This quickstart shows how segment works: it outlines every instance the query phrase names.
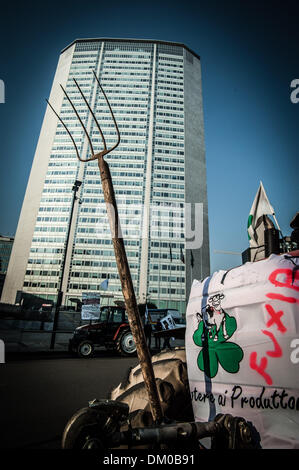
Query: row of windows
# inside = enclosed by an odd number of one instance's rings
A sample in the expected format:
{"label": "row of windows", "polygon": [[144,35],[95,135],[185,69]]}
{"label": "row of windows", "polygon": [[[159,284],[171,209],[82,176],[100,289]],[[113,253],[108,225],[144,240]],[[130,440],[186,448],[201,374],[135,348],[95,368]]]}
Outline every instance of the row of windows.
{"label": "row of windows", "polygon": [[158,59],[158,67],[161,67],[170,68],[174,70],[183,68],[183,62],[181,61],[176,61],[178,62],[171,61],[173,62],[169,63],[169,59],[162,58],[161,55]]}
{"label": "row of windows", "polygon": [[[160,61],[164,61],[165,63],[172,62],[172,63],[174,62],[178,64],[183,64],[183,59],[179,57],[170,57],[169,55],[159,52],[158,58],[160,63]],[[183,54],[183,51],[181,50],[176,54],[181,55]]]}
{"label": "row of windows", "polygon": [[[52,147],[52,151],[54,151],[59,150],[57,151],[66,150],[72,150],[73,148],[73,146],[72,145],[66,146],[61,146],[55,145]],[[65,156],[63,157],[59,157],[61,158],[65,158]],[[56,154],[55,156],[57,158],[58,158]],[[75,153],[74,156],[75,157],[76,157]]]}
{"label": "row of windows", "polygon": [[[81,225],[81,223],[86,224],[92,224],[99,223],[103,224],[104,223],[106,224],[108,221],[106,214],[106,213],[98,217],[79,217],[78,221]],[[138,215],[140,215],[141,211],[140,210],[138,214],[132,212],[134,218],[132,222],[132,217],[131,219],[125,220],[121,216],[121,223],[128,224],[129,222],[129,224],[133,223],[135,226],[137,223],[135,217]],[[125,215],[123,216],[128,216],[129,214],[124,210],[121,212]],[[120,210],[119,212],[118,210],[119,214],[121,214]],[[138,222],[139,224],[139,219]]]}
{"label": "row of windows", "polygon": [[179,105],[183,106],[184,104],[183,96],[180,100],[174,100],[173,98],[157,97],[156,98],[156,103],[161,104],[163,103],[175,105]]}
{"label": "row of windows", "polygon": [[[115,194],[122,195],[140,195],[140,197],[143,193],[142,191],[128,190],[130,189],[124,190],[116,188],[115,189]],[[84,188],[84,194],[92,194],[96,193],[97,194],[101,194],[103,190],[95,188],[90,189],[88,188]],[[99,200],[99,202],[102,202],[102,200]],[[84,201],[86,201],[85,199],[84,197]]]}
{"label": "row of windows", "polygon": [[160,188],[177,189],[184,189],[184,185],[173,183],[165,183],[155,182],[154,187],[156,188]]}
{"label": "row of windows", "polygon": [[[129,178],[127,177],[134,178],[143,178],[143,172],[135,173],[129,172],[125,172],[111,171],[111,176],[114,177],[124,177]],[[132,185],[132,183],[136,186],[142,186],[142,181],[136,181],[136,179],[132,180],[125,181],[119,180],[115,181],[115,185],[128,185],[128,186]],[[100,179],[95,179],[97,180],[87,180],[86,179],[85,184],[99,184],[101,183]]]}
{"label": "row of windows", "polygon": [[[88,251],[93,251],[94,255],[92,256],[100,256],[113,257],[114,255],[114,251],[112,250],[90,250]],[[73,263],[77,265],[88,266],[99,266],[98,261],[82,260],[74,260]],[[130,257],[138,257],[138,252],[134,251],[127,251],[127,256]],[[79,251],[75,252],[78,253],[78,252]]]}
{"label": "row of windows", "polygon": [[175,233],[168,231],[163,232],[159,231],[152,230],[151,232],[151,236],[155,238],[162,237],[165,239],[168,238],[179,238],[184,239],[185,237],[184,233],[179,233],[175,232]]}
{"label": "row of windows", "polygon": [[156,145],[167,146],[184,147],[184,144],[183,143],[168,141],[160,141],[156,140],[155,143]]}
{"label": "row of windows", "polygon": [[[170,257],[170,253],[169,252],[159,253],[154,252],[153,254],[152,252],[150,257],[153,258],[158,259],[156,258],[163,259],[171,259]],[[181,259],[180,253],[176,253],[172,252],[172,256],[172,260],[177,260]]]}
{"label": "row of windows", "polygon": [[[184,164],[184,159],[171,157],[171,158],[165,156],[161,157],[159,156],[155,156],[155,163],[156,161],[163,162],[176,163],[180,164]],[[185,167],[176,167],[177,169],[180,168],[180,171],[183,171]],[[180,153],[184,154],[183,152]],[[158,151],[160,151],[159,149]],[[171,168],[170,166],[169,168]]]}
{"label": "row of windows", "polygon": [[48,248],[32,247],[30,250],[31,253],[56,253],[54,254],[62,253],[64,250],[61,248]]}
{"label": "row of windows", "polygon": [[161,220],[156,220],[153,217],[151,225],[157,227],[172,227],[172,228],[176,227],[180,228],[184,228],[184,222],[173,222]]}
{"label": "row of windows", "polygon": [[185,290],[183,289],[165,288],[160,288],[159,290],[156,288],[149,288],[149,292],[153,294],[156,293],[156,294],[160,293],[161,294],[165,294],[170,295],[168,294],[175,295],[183,295],[185,294]]}
{"label": "row of windows", "polygon": [[[74,55],[72,60],[72,64],[86,64],[95,63],[97,58],[97,55],[95,55],[89,56],[95,60],[83,60],[85,59],[81,57],[83,56],[78,57],[77,59],[75,55]],[[89,57],[88,55],[87,57]]]}
{"label": "row of windows", "polygon": [[73,59],[89,58],[93,58],[97,57],[98,53],[98,51],[87,53],[86,53],[82,48],[81,51],[77,50],[77,45],[76,47],[76,51],[74,52]]}
{"label": "row of windows", "polygon": [[139,61],[134,58],[131,59],[133,60],[114,60],[105,58],[104,63],[104,70],[107,66],[107,64],[117,64],[117,65],[122,67],[125,64],[129,64],[132,68],[136,65],[146,65],[148,64],[148,60]]}
{"label": "row of windows", "polygon": [[86,71],[87,72],[82,71],[78,71],[78,72],[70,70],[69,76],[69,80],[74,77],[78,76],[81,77],[84,75],[90,75],[90,78],[93,78],[93,74],[92,70]]}
{"label": "row of windows", "polygon": [[[40,217],[38,216],[36,220],[38,221],[47,222],[65,222],[69,220],[69,218],[67,217]],[[40,230],[35,229],[38,231]],[[53,231],[55,230],[50,230]],[[60,229],[59,231],[61,231]]]}
{"label": "row of windows", "polygon": [[32,242],[35,243],[64,243],[65,239],[64,237],[52,237],[54,238],[46,237],[33,237]]}
{"label": "row of windows", "polygon": [[180,118],[182,119],[182,123],[184,122],[183,120],[184,116],[181,114],[173,113],[169,113],[165,112],[157,111],[156,115],[159,116],[173,117]]}
{"label": "row of windows", "polygon": [[49,282],[31,282],[25,281],[23,285],[25,286],[23,287],[40,288],[53,289],[57,289],[58,285],[58,283]]}
{"label": "row of windows", "polygon": [[43,259],[29,258],[28,261],[28,265],[31,264],[61,264],[61,260],[60,259],[44,258]]}
{"label": "row of windows", "polygon": [[[131,65],[126,66],[124,65],[122,66],[122,70],[136,70],[149,71],[151,70],[150,66],[146,66],[146,62],[144,65],[145,66],[135,66],[134,64],[133,68]],[[119,66],[111,65],[107,65],[107,63],[106,61],[104,68],[103,74],[110,74],[112,70],[113,71],[117,71],[119,70]],[[106,72],[107,68],[109,70]]]}
{"label": "row of windows", "polygon": [[[69,289],[72,290],[81,290],[83,291],[88,290],[86,291],[93,290],[100,290],[100,286],[95,284],[76,284],[70,283],[69,285]],[[109,286],[109,291],[114,291],[121,290],[121,288],[116,286]],[[133,275],[132,276],[133,278]]]}
{"label": "row of windows", "polygon": [[[78,135],[78,134],[82,136],[84,135],[84,131],[82,130],[73,130],[72,133],[74,135]],[[68,133],[66,131],[62,130],[60,131],[56,131],[56,135],[65,135],[65,137]]]}
{"label": "row of windows", "polygon": [[176,125],[180,125],[183,127],[180,129],[184,129],[184,120],[182,119],[179,121],[178,121],[171,119],[172,120],[161,119],[157,118],[156,121],[156,123],[163,123],[164,125],[169,124]]}
{"label": "row of windows", "polygon": [[[116,262],[114,261],[99,261],[98,267],[105,267],[116,268]],[[139,265],[140,264],[129,263],[131,269],[138,269]]]}
{"label": "row of windows", "polygon": [[[119,43],[118,45],[109,43],[105,43],[105,57],[110,57],[139,58],[151,58],[151,52],[152,46],[139,46],[136,42],[136,45],[127,45],[123,43]],[[145,48],[151,50],[146,51]],[[125,50],[127,52],[121,52]]]}
{"label": "row of windows", "polygon": [[[93,234],[97,234],[97,236],[99,236],[103,234],[107,234],[109,231],[109,227],[108,222],[106,223],[105,221],[105,225],[103,222],[100,226],[100,223],[97,228],[89,227],[79,227],[77,231],[77,233]],[[125,230],[123,228],[123,233],[125,233],[125,236],[139,238],[139,233],[138,228],[136,228],[137,223],[136,225],[135,223],[135,227],[130,230],[127,224]],[[86,242],[87,242],[91,241],[87,239]]]}
{"label": "row of windows", "polygon": [[[184,172],[184,167],[174,167],[167,165],[154,165],[154,169],[156,170],[163,171],[167,171]],[[184,176],[175,174],[169,175],[159,173],[155,173],[155,178],[170,179],[177,179],[184,180]]]}
{"label": "row of windows", "polygon": [[[40,202],[45,203],[53,203],[53,202],[57,203],[61,202],[66,203],[71,201],[71,198],[67,198],[53,197],[55,198],[49,197],[42,197],[40,201]],[[60,208],[57,208],[57,210],[60,210]],[[66,191],[69,192],[71,191]],[[46,210],[45,208],[44,210]]]}
{"label": "row of windows", "polygon": [[[179,180],[183,181],[184,180],[184,176],[182,175],[170,173],[171,174],[163,173],[154,173],[154,178],[157,179],[175,180]],[[155,169],[166,171],[166,170],[171,171],[171,168],[173,168],[173,171],[184,171],[184,168],[182,167],[177,167],[179,168],[166,166],[159,165],[155,165]]]}
{"label": "row of windows", "polygon": [[[158,87],[160,91],[164,90],[169,91],[176,92],[176,97],[180,91],[183,95],[184,89],[179,87],[180,88],[175,88],[175,86],[171,87],[167,86],[164,86],[164,84],[165,82],[162,82],[158,84]],[[171,84],[171,82],[167,82],[167,83]]]}
{"label": "row of windows", "polygon": [[[133,163],[127,163],[124,161],[122,162],[109,162],[109,165],[110,169],[113,168],[126,168],[141,169],[145,168],[143,164]],[[95,175],[99,174],[98,170],[90,171],[92,170],[87,170],[86,173],[88,175]],[[95,166],[98,168],[97,162],[94,166]]]}
{"label": "row of windows", "polygon": [[[101,204],[105,203],[104,199],[102,198],[88,198],[84,197],[83,202],[87,204]],[[141,200],[140,198],[136,198],[134,199],[126,199],[125,203],[127,204],[125,205],[134,204],[141,204]],[[123,199],[121,200],[117,200],[117,204],[119,205],[123,203]]]}
{"label": "row of windows", "polygon": [[[160,113],[160,110],[172,110],[178,112],[176,111],[181,111],[183,113],[184,109],[183,106],[175,105],[177,106],[169,106],[157,104],[156,108]],[[172,115],[176,116],[175,114]],[[182,115],[183,118],[183,114]]]}
{"label": "row of windows", "polygon": [[[109,280],[114,279],[119,279],[119,277],[117,273],[109,272],[108,274],[106,273],[93,273],[98,275],[94,276],[89,276],[92,278],[94,277],[100,279],[107,279],[109,275]],[[79,277],[77,274],[81,275],[79,274],[81,273],[72,272],[71,275],[71,277]],[[135,275],[134,275],[134,276],[138,277]]]}
{"label": "row of windows", "polygon": [[[118,102],[114,102],[116,103],[110,102],[110,104],[114,113],[117,113],[118,112],[118,108],[121,107],[132,108],[130,107],[138,108],[147,109],[147,102],[139,104],[134,101],[132,102],[124,102],[126,103]],[[97,110],[101,110],[103,112],[102,108],[101,107],[101,103],[98,102],[97,106]]]}
{"label": "row of windows", "polygon": [[[70,166],[71,167],[76,167],[78,165],[77,161],[75,162],[49,162],[48,166],[51,167],[59,167],[61,166],[66,167]],[[54,156],[55,158],[55,155]]]}
{"label": "row of windows", "polygon": [[42,270],[44,271],[38,270],[26,270],[26,275],[43,276],[59,276],[60,272],[61,271],[56,271]]}
{"label": "row of windows", "polygon": [[174,282],[183,283],[185,282],[185,278],[183,277],[174,277],[166,276],[150,275],[149,278],[150,281],[159,282],[169,282],[167,283]]}
{"label": "row of windows", "polygon": [[[70,166],[75,166],[79,165],[79,161],[77,157],[76,153],[72,154],[66,153],[60,151],[60,152],[51,154],[50,159],[49,159],[52,164],[53,167],[58,166],[63,166],[67,164],[70,164]],[[69,148],[67,148],[68,151],[72,150]],[[56,152],[54,151],[52,147],[52,151]]]}
{"label": "row of windows", "polygon": [[157,99],[160,99],[160,97],[167,97],[170,99],[176,98],[180,98],[182,101],[184,98],[184,97],[183,93],[179,92],[176,91],[178,90],[173,91],[172,93],[168,92],[161,91],[161,88],[158,88],[156,94]]}
{"label": "row of windows", "polygon": [[[121,92],[123,92],[123,88],[143,89],[144,89],[148,90],[149,86],[147,85],[143,85],[135,83],[131,83],[125,84],[126,83],[118,84],[120,83],[116,83],[112,86],[111,84],[111,86],[109,85],[105,86],[105,91],[107,94],[115,92],[117,88],[121,88],[122,89]],[[110,83],[110,79],[103,78],[102,82],[106,81]]]}
{"label": "row of windows", "polygon": [[[171,133],[167,132],[160,133],[156,132],[155,136],[156,138],[173,139],[184,140],[184,135],[180,134]],[[164,130],[163,128],[160,130]]]}
{"label": "row of windows", "polygon": [[[81,272],[73,271],[71,274],[71,278],[83,278],[88,279],[86,278],[93,279],[103,278],[103,277],[101,273],[93,272]],[[137,280],[137,275],[133,273],[131,275],[133,279],[133,275]],[[115,276],[115,278],[118,278],[118,276]],[[113,276],[110,276],[110,280],[112,277]]]}
{"label": "row of windows", "polygon": [[[92,76],[86,77],[80,77],[80,85],[82,87],[86,86],[90,86],[91,82],[92,84],[93,74]],[[68,81],[67,88],[69,85],[69,83],[73,83],[73,82],[69,76]],[[86,84],[82,84],[81,82],[84,81],[89,82]],[[77,75],[80,75],[78,72]],[[90,73],[89,75],[91,75]],[[74,86],[75,88],[75,85]]]}
{"label": "row of windows", "polygon": [[[66,206],[56,207],[58,206],[42,206],[39,208],[39,212],[68,212],[70,211],[70,207]],[[56,202],[56,200],[54,199],[51,201]],[[66,220],[68,220],[67,218]]]}
{"label": "row of windows", "polygon": [[[110,70],[102,72],[101,77],[105,76],[110,78],[110,81],[126,81],[135,77],[144,77],[142,78],[138,78],[139,81],[148,81],[149,79],[149,72],[146,72],[150,69],[148,68],[144,68],[142,73],[137,71],[134,69],[121,70],[120,72],[118,68],[117,67],[114,71]],[[129,77],[127,78],[122,78],[124,77]]]}
{"label": "row of windows", "polygon": [[171,83],[167,80],[170,79],[171,79],[174,85],[183,83],[183,71],[181,72],[181,76],[177,76],[180,74],[177,72],[173,72],[172,74],[161,72],[163,71],[158,70],[158,72],[157,77],[159,81],[163,81],[163,83]]}
{"label": "row of windows", "polygon": [[[98,256],[101,254],[101,250],[90,249],[82,248],[75,248],[74,251],[74,255],[83,255],[94,256]],[[125,247],[126,246],[134,246],[138,247],[139,245],[139,241],[137,240],[124,240]],[[98,240],[98,244],[108,245],[112,246],[112,240],[110,239],[106,239],[100,238],[102,239]]]}
{"label": "row of windows", "polygon": [[[148,113],[146,111],[142,111],[140,110],[136,111],[132,110],[128,111],[126,109],[122,110],[119,109],[115,110],[114,108],[114,113],[116,117],[119,114],[138,114],[143,115]],[[96,107],[96,112],[101,111],[99,112],[108,114],[111,112],[108,110],[103,109],[99,106]]]}
{"label": "row of windows", "polygon": [[[165,132],[165,135],[170,135],[166,132],[168,132],[183,134],[184,132],[184,127],[171,127],[166,125],[162,126],[160,125],[156,125],[155,128],[156,131],[158,131],[160,130]],[[176,135],[178,134],[173,134]],[[177,138],[179,138],[178,136]]]}
{"label": "row of windows", "polygon": [[[60,175],[77,175],[75,174],[78,172],[69,170],[70,171],[64,170],[66,171],[60,170],[48,170],[47,172],[47,176]],[[50,181],[45,180],[48,182]]]}
{"label": "row of windows", "polygon": [[[149,98],[147,94],[141,93],[147,96],[142,97],[138,96],[127,96],[127,94],[124,96],[114,96],[114,94],[109,101],[111,105],[112,104],[112,100],[117,104],[118,101],[130,103],[143,102],[141,103],[146,104],[149,100]],[[99,93],[97,103],[105,104],[106,103],[105,98],[103,98],[102,94],[100,95]]]}
{"label": "row of windows", "polygon": [[66,232],[66,227],[56,226],[48,226],[50,227],[44,226],[38,226],[36,227],[35,228],[35,232]]}
{"label": "row of windows", "polygon": [[170,265],[172,264],[164,265],[154,264],[150,264],[150,269],[156,270],[160,270],[161,269],[167,271],[171,270],[172,271],[185,271],[185,266],[183,265],[184,266],[177,264],[179,265]]}
{"label": "row of windows", "polygon": [[164,76],[168,78],[179,78],[177,79],[183,80],[184,76],[184,71],[182,66],[173,66],[169,65],[159,64],[158,67],[158,76]]}
{"label": "row of windows", "polygon": [[[184,152],[182,151],[177,150],[173,150],[163,149],[157,148],[156,150],[155,148],[155,153],[160,153],[176,155],[184,155]],[[175,161],[172,159],[171,157],[171,161]]]}
{"label": "row of windows", "polygon": [[[77,237],[76,240],[76,244],[83,244],[81,245],[87,244],[91,245],[98,244],[103,244],[103,239],[98,239],[93,237],[91,238],[84,237],[86,238],[81,238]],[[126,244],[128,241],[125,241],[125,245]],[[134,241],[133,239],[132,241]]]}
{"label": "row of windows", "polygon": [[[142,133],[141,131],[132,131],[128,132],[124,131],[120,134],[123,136],[138,137],[145,137],[146,135],[145,129],[143,125],[142,129],[143,129]],[[108,135],[116,135],[115,126],[113,125],[105,127],[102,126],[102,130],[105,136]],[[98,136],[98,130],[95,126],[94,129],[92,131],[91,135],[96,134],[94,135]],[[141,141],[142,143],[143,139],[139,139],[137,142]],[[111,132],[110,129],[113,129]],[[127,126],[125,127],[129,127],[131,126]]]}
{"label": "row of windows", "polygon": [[167,248],[169,249],[170,245],[172,249],[184,249],[184,244],[176,243],[171,243],[156,241],[152,241],[151,244],[152,247]]}

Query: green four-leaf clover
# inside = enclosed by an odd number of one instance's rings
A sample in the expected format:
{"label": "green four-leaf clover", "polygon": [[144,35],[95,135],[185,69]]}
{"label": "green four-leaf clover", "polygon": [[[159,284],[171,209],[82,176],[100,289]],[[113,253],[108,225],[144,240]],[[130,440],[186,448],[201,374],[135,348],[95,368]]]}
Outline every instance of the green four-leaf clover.
{"label": "green four-leaf clover", "polygon": [[202,348],[198,356],[197,362],[199,369],[203,371],[207,376],[211,378],[215,377],[218,371],[218,365],[220,364],[225,371],[232,373],[236,373],[239,369],[239,364],[244,355],[242,349],[236,344],[232,342],[227,342],[227,339],[231,337],[236,330],[237,326],[235,318],[230,316],[224,312],[225,318],[225,327],[226,333],[224,338],[223,323],[221,325],[218,332],[216,330],[216,325],[209,330],[205,329],[203,320],[199,323],[198,327],[193,336],[194,343]]}

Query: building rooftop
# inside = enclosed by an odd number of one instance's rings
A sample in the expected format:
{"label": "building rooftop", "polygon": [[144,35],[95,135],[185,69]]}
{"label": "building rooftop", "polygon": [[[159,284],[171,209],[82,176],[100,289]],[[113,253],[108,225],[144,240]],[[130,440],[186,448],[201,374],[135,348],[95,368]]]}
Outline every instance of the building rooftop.
{"label": "building rooftop", "polygon": [[182,43],[158,40],[144,39],[121,38],[83,38],[81,39],[76,39],[62,50],[61,53],[65,52],[67,49],[76,43],[81,42],[99,42],[103,41],[116,42],[130,42],[135,43],[133,42],[146,43],[154,43],[168,45],[173,46],[177,46],[182,47],[192,54],[200,60],[200,56],[193,51],[184,44]]}

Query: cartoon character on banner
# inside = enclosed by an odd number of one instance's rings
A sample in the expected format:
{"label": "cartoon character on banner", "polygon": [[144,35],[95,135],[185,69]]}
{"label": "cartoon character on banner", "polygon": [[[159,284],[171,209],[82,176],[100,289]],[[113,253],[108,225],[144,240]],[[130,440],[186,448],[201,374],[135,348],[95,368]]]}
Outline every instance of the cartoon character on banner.
{"label": "cartoon character on banner", "polygon": [[208,377],[212,378],[216,376],[220,364],[224,370],[231,373],[235,373],[239,371],[239,364],[244,355],[242,349],[235,343],[226,341],[233,335],[237,328],[237,323],[235,318],[224,311],[221,305],[221,300],[225,297],[223,293],[218,293],[209,297],[206,305],[201,312],[196,314],[198,321],[198,327],[193,336],[193,340],[196,345],[202,348],[198,356],[197,363],[199,369],[205,373]]}

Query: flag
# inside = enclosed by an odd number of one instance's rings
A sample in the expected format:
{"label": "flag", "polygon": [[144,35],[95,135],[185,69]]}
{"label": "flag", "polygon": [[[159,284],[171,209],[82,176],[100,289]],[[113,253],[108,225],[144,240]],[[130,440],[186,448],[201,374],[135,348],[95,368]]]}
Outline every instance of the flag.
{"label": "flag", "polygon": [[100,288],[104,289],[105,290],[109,289],[108,288],[109,279],[108,281],[108,279],[104,279],[106,280],[104,281],[100,284]]}
{"label": "flag", "polygon": [[180,258],[183,263],[185,263],[185,260],[182,248],[181,249],[181,257]]}
{"label": "flag", "polygon": [[170,254],[170,259],[172,263],[172,253],[171,244],[169,244]]}
{"label": "flag", "polygon": [[263,222],[263,216],[268,214],[269,215],[274,215],[274,210],[269,201],[265,192],[262,182],[260,182],[260,185],[256,195],[249,214],[247,228],[250,247],[258,247],[257,239],[258,239],[256,231],[257,227]]}
{"label": "flag", "polygon": [[148,308],[146,303],[145,314],[145,325],[148,321]]}
{"label": "flag", "polygon": [[193,269],[194,265],[194,259],[192,249],[191,251],[191,266]]}

